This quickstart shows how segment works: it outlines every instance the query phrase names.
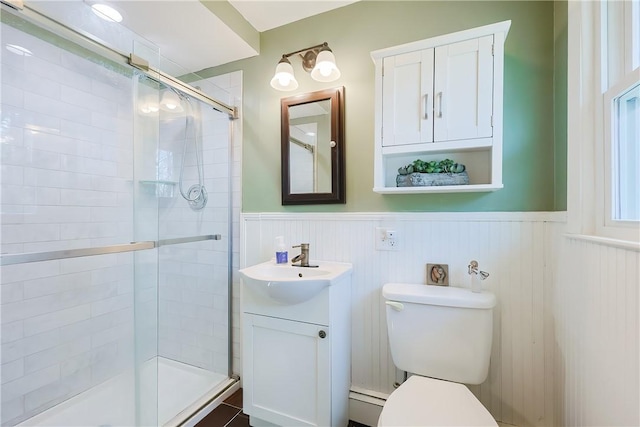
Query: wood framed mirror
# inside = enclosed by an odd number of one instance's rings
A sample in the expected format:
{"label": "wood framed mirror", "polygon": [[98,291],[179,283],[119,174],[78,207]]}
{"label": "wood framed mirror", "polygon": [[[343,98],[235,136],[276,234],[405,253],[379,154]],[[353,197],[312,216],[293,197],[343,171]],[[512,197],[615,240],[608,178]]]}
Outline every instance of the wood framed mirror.
{"label": "wood framed mirror", "polygon": [[317,204],[334,204],[345,203],[345,152],[344,129],[344,86],[285,98],[281,99],[281,157],[282,205]]}

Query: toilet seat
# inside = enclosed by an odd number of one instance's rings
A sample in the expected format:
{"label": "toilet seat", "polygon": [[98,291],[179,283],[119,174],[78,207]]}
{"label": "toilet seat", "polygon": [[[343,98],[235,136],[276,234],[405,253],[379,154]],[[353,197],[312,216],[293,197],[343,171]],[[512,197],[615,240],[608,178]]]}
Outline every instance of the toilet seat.
{"label": "toilet seat", "polygon": [[378,427],[387,426],[497,426],[496,422],[488,411],[476,398],[465,385],[462,384],[413,375],[390,395],[384,406],[378,422]]}

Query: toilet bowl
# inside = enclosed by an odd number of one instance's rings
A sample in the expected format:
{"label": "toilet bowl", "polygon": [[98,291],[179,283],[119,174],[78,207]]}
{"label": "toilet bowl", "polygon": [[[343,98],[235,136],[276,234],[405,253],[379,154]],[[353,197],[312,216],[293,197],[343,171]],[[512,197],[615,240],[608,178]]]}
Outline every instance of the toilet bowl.
{"label": "toilet bowl", "polygon": [[462,384],[413,375],[390,395],[384,406],[378,422],[378,427],[399,426],[498,426],[491,415],[469,390],[466,386]]}
{"label": "toilet bowl", "polygon": [[390,395],[384,406],[377,426],[498,426],[492,416],[464,384],[480,384],[487,378],[492,344],[492,320],[496,297],[489,292],[476,293],[464,288],[433,286],[414,284],[388,283],[383,286],[382,294],[385,299],[389,341],[392,357],[397,368],[414,374]]}

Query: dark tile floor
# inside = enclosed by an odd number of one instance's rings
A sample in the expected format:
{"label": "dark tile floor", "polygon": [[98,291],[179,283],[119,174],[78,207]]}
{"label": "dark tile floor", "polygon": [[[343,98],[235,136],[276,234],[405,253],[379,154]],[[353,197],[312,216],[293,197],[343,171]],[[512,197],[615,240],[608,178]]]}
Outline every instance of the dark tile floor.
{"label": "dark tile floor", "polygon": [[[228,398],[195,426],[198,427],[249,427],[249,416],[242,411],[242,404],[243,400],[242,393],[242,389],[240,389]],[[367,427],[367,426],[351,421],[349,422],[349,427]]]}
{"label": "dark tile floor", "polygon": [[240,389],[229,397],[195,426],[197,427],[249,427],[249,416],[242,412],[242,389]]}

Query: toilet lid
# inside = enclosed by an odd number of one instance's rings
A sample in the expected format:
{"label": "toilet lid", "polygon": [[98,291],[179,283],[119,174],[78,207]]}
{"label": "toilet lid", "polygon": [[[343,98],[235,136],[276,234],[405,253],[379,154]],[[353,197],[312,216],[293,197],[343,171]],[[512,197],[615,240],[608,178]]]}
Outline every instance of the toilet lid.
{"label": "toilet lid", "polygon": [[465,385],[451,382],[418,376],[412,376],[390,395],[385,404],[379,419],[378,426],[498,426],[491,415]]}

